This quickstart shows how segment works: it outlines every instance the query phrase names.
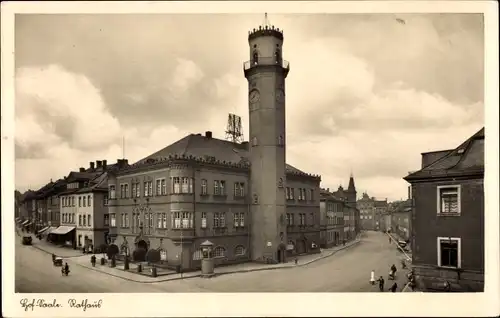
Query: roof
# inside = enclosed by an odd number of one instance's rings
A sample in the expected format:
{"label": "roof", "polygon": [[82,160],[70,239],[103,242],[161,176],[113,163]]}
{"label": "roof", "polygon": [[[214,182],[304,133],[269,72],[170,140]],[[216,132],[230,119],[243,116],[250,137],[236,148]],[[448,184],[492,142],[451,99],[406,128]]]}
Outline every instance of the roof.
{"label": "roof", "polygon": [[[249,163],[249,158],[250,154],[247,148],[249,143],[244,143],[240,144],[211,137],[210,138],[203,136],[200,134],[191,134],[160,150],[140,160],[136,163],[134,165],[145,163],[150,159],[160,159],[175,155],[188,157],[190,156],[198,158],[212,158],[221,162],[242,163]],[[306,173],[288,164],[286,164],[286,173],[293,173],[304,174]]]}
{"label": "roof", "polygon": [[413,200],[409,199],[402,202],[400,202],[396,205],[392,211],[392,213],[396,213],[409,212],[411,209],[411,205],[412,201]]}
{"label": "roof", "polygon": [[320,189],[320,200],[328,200],[345,203],[345,202],[343,199],[339,198],[332,193],[324,189]]}
{"label": "roof", "polygon": [[388,205],[387,201],[383,200],[385,201],[375,200],[374,202],[374,206],[377,207],[387,207]]}
{"label": "roof", "polygon": [[484,127],[477,132],[460,145],[440,158],[419,170],[410,174],[403,179],[407,180],[426,179],[437,177],[450,176],[477,174],[484,174]]}

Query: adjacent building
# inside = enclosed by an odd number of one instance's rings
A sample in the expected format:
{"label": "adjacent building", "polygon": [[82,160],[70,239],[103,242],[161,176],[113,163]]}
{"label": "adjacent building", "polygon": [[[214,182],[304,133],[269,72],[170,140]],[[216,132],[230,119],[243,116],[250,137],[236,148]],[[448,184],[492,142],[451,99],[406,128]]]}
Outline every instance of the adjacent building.
{"label": "adjacent building", "polygon": [[357,201],[357,206],[360,212],[360,222],[362,230],[381,231],[385,231],[387,223],[388,205],[387,198],[384,200],[378,200],[373,197],[370,197],[366,192],[362,194],[362,198]]}
{"label": "adjacent building", "polygon": [[422,166],[420,170],[410,174],[404,179],[411,184],[412,207],[411,212],[411,239],[413,263],[419,288],[425,290],[443,290],[447,285],[451,290],[472,291],[484,291],[484,131],[484,127],[455,149],[422,154]]}
{"label": "adjacent building", "polygon": [[[321,239],[321,244],[319,245],[323,248],[329,248],[343,243],[344,239],[344,213],[349,214],[349,209],[345,201],[345,200],[335,197],[328,189],[320,189],[320,227],[321,231],[320,235]],[[346,231],[349,232],[349,227]]]}
{"label": "adjacent building", "polygon": [[391,232],[397,239],[409,242],[411,237],[411,206],[412,202],[410,198],[408,200],[401,202],[392,210],[390,215],[391,221]]}

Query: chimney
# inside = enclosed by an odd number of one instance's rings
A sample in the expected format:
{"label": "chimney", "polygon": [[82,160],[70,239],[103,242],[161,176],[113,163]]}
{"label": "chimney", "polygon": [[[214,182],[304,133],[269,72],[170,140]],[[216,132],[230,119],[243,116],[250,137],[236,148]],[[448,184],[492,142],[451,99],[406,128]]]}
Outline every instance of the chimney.
{"label": "chimney", "polygon": [[128,162],[128,160],[126,159],[117,159],[117,164],[119,169],[121,169],[127,166]]}
{"label": "chimney", "polygon": [[206,131],[205,133],[205,137],[208,138],[212,138],[212,132],[210,131]]}
{"label": "chimney", "polygon": [[107,166],[107,160],[102,160],[102,166],[103,170],[106,170]]}
{"label": "chimney", "polygon": [[97,160],[96,163],[96,165],[98,169],[102,167],[102,161],[101,160]]}
{"label": "chimney", "polygon": [[94,162],[90,162],[90,169],[93,170],[95,169],[95,163]]}
{"label": "chimney", "polygon": [[330,189],[328,188],[325,190],[328,192],[330,192]]}
{"label": "chimney", "polygon": [[79,172],[85,172],[85,168],[81,167],[79,168]]}

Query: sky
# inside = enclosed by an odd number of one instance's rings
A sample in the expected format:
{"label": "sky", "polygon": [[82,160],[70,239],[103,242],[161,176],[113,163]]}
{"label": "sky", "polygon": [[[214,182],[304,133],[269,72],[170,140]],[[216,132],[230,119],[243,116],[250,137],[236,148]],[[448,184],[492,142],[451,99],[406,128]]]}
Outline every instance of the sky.
{"label": "sky", "polygon": [[[106,159],[111,164],[124,155],[133,163],[191,133],[213,132],[214,137],[224,139],[228,113],[234,113],[242,117],[245,140],[248,140],[248,85],[243,73],[243,62],[249,60],[248,31],[263,23],[265,16],[253,14],[47,15],[17,15],[15,23],[15,183],[18,190],[37,189],[48,182],[65,176],[92,161]],[[270,23],[284,30],[283,58],[290,62],[290,72],[286,80],[287,162],[304,171],[322,176],[322,188],[336,189],[340,185],[346,187],[351,172],[354,176],[359,198],[364,191],[371,196],[391,201],[406,198],[408,184],[401,178],[421,167],[421,152],[454,148],[484,126],[484,39],[482,14],[288,14],[269,16]]]}

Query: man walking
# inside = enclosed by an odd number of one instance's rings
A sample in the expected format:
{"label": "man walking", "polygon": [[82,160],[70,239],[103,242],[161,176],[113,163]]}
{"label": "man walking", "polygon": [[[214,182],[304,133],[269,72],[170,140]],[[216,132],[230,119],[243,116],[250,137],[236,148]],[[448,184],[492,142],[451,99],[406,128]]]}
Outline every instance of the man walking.
{"label": "man walking", "polygon": [[396,282],[393,282],[395,283],[391,286],[390,291],[394,293],[397,291],[397,287],[398,287]]}
{"label": "man walking", "polygon": [[378,278],[379,288],[380,292],[383,292],[384,290],[384,286],[385,280],[384,282],[383,276],[380,276],[379,280]]}

